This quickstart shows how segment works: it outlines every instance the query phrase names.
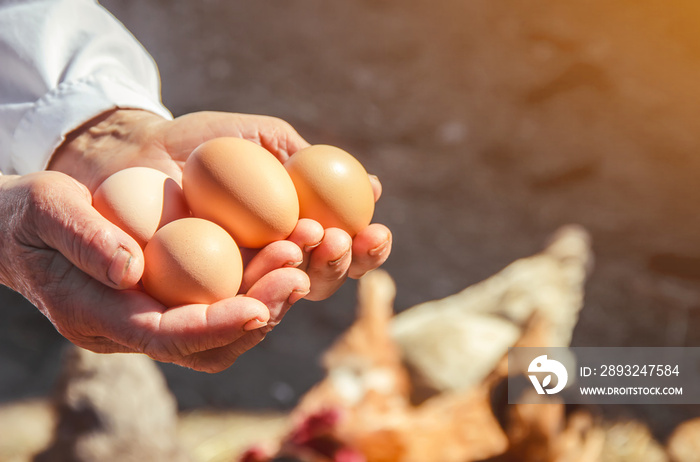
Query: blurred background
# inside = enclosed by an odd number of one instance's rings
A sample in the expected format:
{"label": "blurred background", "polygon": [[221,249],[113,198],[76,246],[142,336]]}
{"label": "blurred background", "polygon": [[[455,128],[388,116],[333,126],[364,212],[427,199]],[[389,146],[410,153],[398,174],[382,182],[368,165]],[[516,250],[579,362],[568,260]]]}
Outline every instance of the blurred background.
{"label": "blurred background", "polygon": [[[354,154],[385,186],[374,219],[389,226],[395,235],[392,255],[384,267],[397,281],[396,310],[450,295],[493,274],[512,261],[538,251],[549,234],[562,224],[579,223],[591,231],[596,261],[572,344],[578,346],[700,346],[700,213],[700,4],[694,0],[533,0],[526,2],[511,0],[362,0],[331,2],[326,0],[246,1],[204,0],[105,0],[101,2],[145,45],[160,67],[164,103],[176,116],[203,109],[273,115],[288,120],[311,143],[335,144]],[[209,375],[161,365],[180,408],[289,409],[300,395],[323,376],[318,356],[354,319],[355,284],[352,280],[326,302],[299,302],[270,336],[225,373]],[[0,403],[49,393],[55,379],[62,341],[47,321],[20,297],[4,289],[0,293]],[[632,409],[653,426],[678,416],[698,415],[697,408],[656,407]]]}

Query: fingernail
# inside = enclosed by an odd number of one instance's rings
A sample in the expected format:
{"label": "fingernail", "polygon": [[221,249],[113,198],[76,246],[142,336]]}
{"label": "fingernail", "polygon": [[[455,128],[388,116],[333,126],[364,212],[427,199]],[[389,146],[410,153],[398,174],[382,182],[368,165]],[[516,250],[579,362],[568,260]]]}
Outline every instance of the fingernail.
{"label": "fingernail", "polygon": [[284,267],[297,267],[303,263],[303,260],[298,260],[300,261],[289,261],[284,264]]}
{"label": "fingernail", "polygon": [[335,266],[339,264],[351,251],[351,249],[348,249],[342,256],[335,260],[328,262],[329,266]]}
{"label": "fingernail", "polygon": [[323,242],[321,241],[318,242],[314,244],[305,245],[303,250],[307,253],[310,252],[317,247]]}
{"label": "fingernail", "polygon": [[369,178],[373,180],[379,181],[378,177],[376,175],[372,174],[368,174]]}
{"label": "fingernail", "polygon": [[133,257],[127,250],[122,247],[119,247],[112,257],[112,259],[107,274],[108,279],[117,286],[120,287],[132,261]]}
{"label": "fingernail", "polygon": [[387,249],[389,245],[389,241],[388,240],[381,244],[381,245],[370,250],[368,252],[370,256],[378,256],[382,254]]}
{"label": "fingernail", "polygon": [[249,331],[256,330],[263,327],[267,325],[267,322],[255,318],[251,320],[250,320],[244,325],[243,330],[245,331]]}
{"label": "fingernail", "polygon": [[291,305],[295,303],[304,297],[309,294],[310,290],[294,290],[289,296],[287,300],[287,303]]}

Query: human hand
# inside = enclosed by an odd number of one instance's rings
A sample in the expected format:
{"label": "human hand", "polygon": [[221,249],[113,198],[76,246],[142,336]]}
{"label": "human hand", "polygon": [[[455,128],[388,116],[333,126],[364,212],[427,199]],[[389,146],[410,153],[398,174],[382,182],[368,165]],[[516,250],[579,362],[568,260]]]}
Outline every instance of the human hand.
{"label": "human hand", "polygon": [[[74,133],[56,153],[49,167],[69,174],[84,183],[93,192],[106,177],[119,170],[134,166],[147,166],[161,170],[180,181],[184,162],[195,147],[209,139],[224,136],[240,137],[259,143],[284,163],[294,152],[309,145],[288,123],[273,117],[216,112],[196,112],[168,121],[148,112],[132,110],[115,110],[102,115]],[[334,293],[348,277],[359,278],[368,271],[381,265],[388,258],[391,248],[391,232],[382,224],[371,224],[352,239],[346,232],[336,228],[324,229],[314,220],[302,219],[288,240],[296,244],[303,251],[298,267],[306,271],[311,281],[311,289],[306,298],[313,300],[325,299]],[[381,194],[381,184],[375,176],[371,178],[376,201]],[[261,256],[255,256],[261,267],[275,266],[265,263],[267,251]],[[245,260],[249,260],[257,253],[243,249]],[[247,265],[246,272],[253,270]]]}
{"label": "human hand", "polygon": [[140,247],[133,239],[94,210],[88,189],[73,178],[58,172],[40,172],[24,176],[0,176],[0,263],[0,283],[20,293],[41,310],[63,336],[78,346],[100,353],[140,352],[160,361],[174,363],[202,371],[217,372],[230,366],[239,355],[251,348],[279,321],[290,306],[308,292],[309,279],[301,270],[285,266],[287,262],[301,259],[301,250],[288,241],[266,250],[267,255],[261,263],[251,262],[253,269],[244,276],[245,294],[208,305],[187,305],[168,309],[151,298],[136,286],[143,272],[143,255]]}

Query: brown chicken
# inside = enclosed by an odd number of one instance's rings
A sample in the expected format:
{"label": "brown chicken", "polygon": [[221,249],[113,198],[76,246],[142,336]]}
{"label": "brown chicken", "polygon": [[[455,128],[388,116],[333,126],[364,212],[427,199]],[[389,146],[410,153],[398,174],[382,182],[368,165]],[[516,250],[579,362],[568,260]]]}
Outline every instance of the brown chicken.
{"label": "brown chicken", "polygon": [[491,411],[488,385],[462,394],[441,394],[415,407],[410,401],[410,382],[398,348],[390,336],[389,324],[393,315],[394,283],[388,274],[376,269],[359,282],[357,319],[347,332],[328,350],[323,359],[328,375],[304,396],[291,416],[292,429],[273,456],[265,456],[260,449],[250,449],[241,460],[247,462],[273,460],[277,457],[308,462],[463,462],[488,458],[505,450],[508,441]]}

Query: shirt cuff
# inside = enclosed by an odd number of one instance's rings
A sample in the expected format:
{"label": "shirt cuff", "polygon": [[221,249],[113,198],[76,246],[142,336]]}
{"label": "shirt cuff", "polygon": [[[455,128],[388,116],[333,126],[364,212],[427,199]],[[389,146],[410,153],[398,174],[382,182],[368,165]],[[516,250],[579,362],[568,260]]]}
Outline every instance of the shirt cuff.
{"label": "shirt cuff", "polygon": [[174,117],[159,101],[149,96],[146,90],[111,76],[93,74],[77,80],[64,82],[36,102],[31,110],[27,112],[16,128],[13,139],[13,163],[19,175],[45,170],[53,153],[62,143],[67,134],[74,130],[93,118],[109,110],[117,108],[126,109],[140,109],[152,112],[168,120]]}

